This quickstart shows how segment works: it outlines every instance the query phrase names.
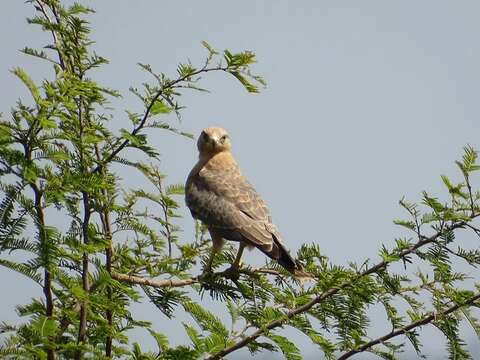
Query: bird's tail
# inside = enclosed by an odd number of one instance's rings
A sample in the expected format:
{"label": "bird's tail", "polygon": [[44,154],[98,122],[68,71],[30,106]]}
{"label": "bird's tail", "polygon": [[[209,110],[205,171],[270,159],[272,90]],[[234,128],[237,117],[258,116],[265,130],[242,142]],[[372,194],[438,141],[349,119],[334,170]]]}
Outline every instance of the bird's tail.
{"label": "bird's tail", "polygon": [[314,280],[316,278],[305,271],[303,266],[298,260],[294,260],[282,243],[274,237],[274,241],[272,250],[268,253],[265,252],[268,256],[275,260],[283,267],[297,278],[301,283],[308,281]]}
{"label": "bird's tail", "polygon": [[302,284],[308,281],[312,281],[315,280],[315,277],[311,274],[305,271],[303,265],[297,260],[295,261],[296,267],[294,270],[293,274]]}

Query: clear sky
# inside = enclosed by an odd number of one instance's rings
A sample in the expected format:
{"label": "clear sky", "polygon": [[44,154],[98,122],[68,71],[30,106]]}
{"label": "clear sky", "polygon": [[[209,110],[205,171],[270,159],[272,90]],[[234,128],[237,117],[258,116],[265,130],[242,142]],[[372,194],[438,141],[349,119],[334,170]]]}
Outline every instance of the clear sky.
{"label": "clear sky", "polygon": [[[259,58],[255,70],[266,78],[269,86],[258,95],[250,95],[237,83],[223,74],[208,76],[204,85],[212,90],[211,94],[185,94],[182,101],[187,107],[178,128],[197,134],[204,126],[219,125],[229,130],[237,159],[244,172],[267,202],[289,248],[296,251],[302,243],[317,242],[333,262],[340,264],[376,257],[382,242],[391,246],[395,237],[405,233],[391,222],[404,215],[396,202],[404,195],[411,200],[418,200],[423,189],[442,195],[440,174],[455,174],[454,160],[460,156],[466,143],[480,149],[479,129],[480,59],[480,3],[476,1],[425,0],[421,1],[254,1],[117,1],[83,1],[98,11],[91,18],[96,50],[110,60],[110,65],[97,72],[97,81],[123,92],[124,98],[112,104],[118,109],[114,127],[130,127],[122,109],[141,111],[141,106],[127,90],[147,79],[137,66],[137,62],[150,63],[155,70],[174,75],[177,63],[189,59],[195,64],[203,61],[204,51],[200,43],[204,39],[218,49],[253,50]],[[18,97],[27,95],[22,86],[8,70],[15,66],[23,66],[37,81],[52,74],[47,66],[17,52],[24,46],[39,47],[47,43],[48,37],[33,26],[26,26],[25,17],[32,15],[32,7],[19,0],[3,0],[0,15],[0,111],[7,113]],[[183,183],[197,156],[194,141],[161,134],[152,137],[153,143],[163,155],[163,170],[168,173],[170,181]],[[0,297],[0,320],[14,320],[14,304],[25,302],[34,295],[30,283],[0,268],[0,276],[14,286]],[[425,351],[438,360],[445,356],[438,331],[425,329]],[[135,312],[155,322],[158,331],[165,329],[166,320],[150,304],[136,304]],[[314,358],[314,348],[301,336],[292,333],[306,358]],[[183,241],[193,238],[193,221],[185,210]],[[478,354],[479,342],[472,330],[466,328],[465,337]],[[177,320],[168,329],[180,343],[183,337]],[[248,262],[263,262],[257,251],[246,256]],[[137,179],[126,176],[127,182],[136,186]],[[241,359],[242,355],[232,355],[230,359]],[[357,359],[368,359],[372,356],[362,355]]]}

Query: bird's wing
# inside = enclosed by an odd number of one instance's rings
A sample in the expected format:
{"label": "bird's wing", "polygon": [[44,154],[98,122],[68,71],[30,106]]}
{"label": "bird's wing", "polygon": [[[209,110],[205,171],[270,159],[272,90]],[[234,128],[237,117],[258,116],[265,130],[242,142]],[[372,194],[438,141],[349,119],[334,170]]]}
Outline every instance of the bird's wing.
{"label": "bird's wing", "polygon": [[207,225],[226,231],[235,231],[239,233],[254,245],[264,247],[270,247],[273,241],[271,232],[273,225],[266,205],[260,196],[245,178],[237,167],[231,167],[217,170],[204,168],[196,174],[192,174],[187,182],[186,195],[187,204],[191,211],[193,216],[201,220]]}
{"label": "bird's wing", "polygon": [[236,208],[253,220],[266,221],[271,222],[268,208],[259,194],[243,175],[237,166],[234,165],[220,170],[212,169],[202,169],[199,174],[202,179],[210,189],[214,191],[218,195],[223,197],[235,205]]}

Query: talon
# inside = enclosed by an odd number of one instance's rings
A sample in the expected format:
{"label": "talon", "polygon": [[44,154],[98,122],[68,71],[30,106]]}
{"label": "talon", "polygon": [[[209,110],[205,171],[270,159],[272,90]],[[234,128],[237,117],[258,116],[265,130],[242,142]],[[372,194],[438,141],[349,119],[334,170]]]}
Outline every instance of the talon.
{"label": "talon", "polygon": [[223,272],[224,276],[227,278],[234,280],[238,280],[240,276],[239,269],[237,266],[231,266]]}
{"label": "talon", "polygon": [[205,267],[203,270],[202,275],[209,274],[213,273],[212,272],[212,271],[211,267]]}

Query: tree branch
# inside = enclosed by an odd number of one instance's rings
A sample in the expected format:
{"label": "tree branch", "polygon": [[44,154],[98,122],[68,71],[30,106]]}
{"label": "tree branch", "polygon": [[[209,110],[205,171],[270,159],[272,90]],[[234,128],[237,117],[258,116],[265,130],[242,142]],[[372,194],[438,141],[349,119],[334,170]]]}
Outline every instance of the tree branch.
{"label": "tree branch", "polygon": [[[178,279],[158,280],[137,276],[112,272],[111,277],[116,280],[128,283],[137,285],[148,286],[156,288],[175,287],[182,287],[202,282],[202,274],[191,278],[185,279]],[[260,267],[261,268],[242,269],[238,269],[238,272],[250,275],[254,273],[260,273],[269,275],[282,276],[278,271],[272,269]],[[226,275],[231,275],[227,270],[222,272],[215,273],[213,274],[221,276]]]}
{"label": "tree branch", "polygon": [[[281,326],[290,319],[309,310],[317,304],[329,298],[344,289],[350,287],[359,279],[374,273],[376,273],[386,268],[391,262],[383,261],[357,275],[354,279],[343,282],[338,286],[327,290],[320,294],[309,302],[299,307],[293,309],[288,312],[281,318],[270,322],[250,335],[216,353],[205,359],[206,360],[218,360],[230,353],[246,346],[268,331]],[[436,233],[429,237],[419,237],[422,239],[407,249],[404,250],[397,254],[400,259],[415,252],[419,248],[435,241],[447,231],[450,231],[455,229],[464,227],[466,222],[462,221],[454,224]],[[477,217],[479,214],[474,214],[471,218]]]}
{"label": "tree branch", "polygon": [[[157,100],[164,94],[165,90],[173,88],[177,84],[190,78],[194,76],[213,71],[227,71],[228,67],[217,66],[213,68],[202,68],[198,70],[187,75],[183,76],[164,85],[156,94],[152,99],[147,107],[142,119],[139,123],[130,133],[131,136],[134,136],[145,127],[146,122],[150,115],[152,108]],[[110,162],[128,145],[130,141],[128,139],[124,139],[104,160],[93,169],[93,172],[99,172],[106,164]]]}
{"label": "tree branch", "polygon": [[[104,204],[104,209],[100,212],[100,216],[104,233],[107,240],[107,245],[105,249],[105,263],[107,272],[111,275],[112,271],[112,257],[113,253],[112,244],[112,236],[110,212],[106,204]],[[107,334],[105,342],[105,354],[107,358],[111,358],[113,349],[113,339],[112,335],[113,321],[114,314],[111,308],[113,291],[111,286],[107,286],[107,296],[109,303],[106,312],[106,318],[111,331]],[[99,161],[101,160],[100,150],[97,142],[94,145],[96,159]],[[104,197],[104,201],[109,198],[107,189],[102,189],[102,194]],[[104,177],[107,169],[103,167],[100,172]]]}
{"label": "tree branch", "polygon": [[374,346],[397,336],[402,335],[410,331],[415,328],[420,327],[435,321],[436,319],[449,314],[465,306],[471,305],[476,301],[480,299],[480,293],[477,294],[468,299],[460,304],[456,304],[448,308],[444,311],[433,313],[421,319],[411,323],[401,328],[391,332],[383,336],[377,338],[355,349],[349,351],[340,356],[337,360],[344,360],[358,353],[368,350]]}
{"label": "tree branch", "polygon": [[[112,272],[112,257],[113,253],[112,246],[112,236],[110,214],[108,210],[104,210],[103,217],[104,228],[105,234],[108,240],[108,244],[105,250],[106,262],[106,269],[109,274],[113,273]],[[113,312],[110,307],[112,302],[113,291],[110,285],[107,288],[107,296],[109,303],[109,307],[106,312],[106,317],[109,326],[111,330],[113,326]],[[108,358],[112,358],[113,343],[113,339],[111,335],[108,335],[106,339],[106,343],[105,353]],[[106,195],[107,191],[103,190],[104,195]]]}
{"label": "tree branch", "polygon": [[[43,291],[45,296],[46,312],[46,316],[51,320],[53,320],[54,312],[54,304],[52,290],[52,277],[50,271],[48,262],[50,261],[50,251],[48,242],[48,236],[45,229],[45,221],[44,212],[41,204],[42,192],[34,182],[29,184],[34,193],[34,205],[38,223],[38,229],[40,242],[40,246],[42,249],[42,256],[45,256],[46,261],[43,265],[44,269],[44,278]],[[47,346],[47,360],[54,360],[56,356],[54,348]],[[26,154],[28,160],[30,161],[30,154]]]}
{"label": "tree branch", "polygon": [[[88,254],[85,250],[82,255],[82,287],[85,293],[86,299],[81,302],[80,307],[80,319],[77,343],[81,344],[85,342],[87,330],[88,298],[90,292],[89,269],[89,259]],[[84,245],[89,245],[89,240],[88,227],[90,222],[91,212],[90,201],[88,193],[84,191],[83,196],[84,218],[82,224],[82,234]],[[75,359],[79,360],[82,358],[82,354],[81,350],[78,350],[75,355]]]}
{"label": "tree branch", "polygon": [[116,273],[112,271],[111,277],[116,280],[133,284],[140,285],[149,286],[157,288],[172,287],[181,287],[190,285],[199,282],[199,278],[197,277],[181,280],[174,280],[170,279],[166,280],[159,280],[151,279],[130,275]]}
{"label": "tree branch", "polygon": [[[58,55],[60,66],[63,70],[65,70],[65,66],[58,42],[58,39],[56,34],[54,30],[52,28],[51,33],[54,43],[54,45]],[[40,0],[36,0],[36,4],[38,5],[38,9],[41,11],[45,18],[49,23],[53,23],[53,21],[48,14],[46,10],[44,5],[46,5]],[[54,6],[55,5],[50,5],[58,26],[60,23],[60,19]]]}

